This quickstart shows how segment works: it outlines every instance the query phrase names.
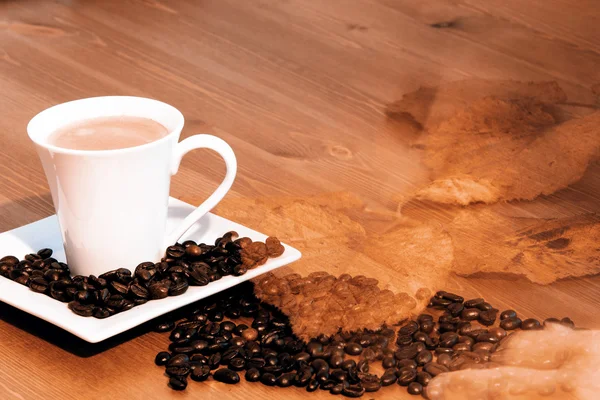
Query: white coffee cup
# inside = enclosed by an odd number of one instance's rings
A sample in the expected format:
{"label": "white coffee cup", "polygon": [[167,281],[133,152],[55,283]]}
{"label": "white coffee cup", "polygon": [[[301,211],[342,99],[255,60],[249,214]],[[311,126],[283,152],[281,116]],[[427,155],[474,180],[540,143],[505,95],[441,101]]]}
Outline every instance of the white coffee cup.
{"label": "white coffee cup", "polygon": [[[98,275],[109,270],[122,267],[133,270],[140,262],[160,260],[167,246],[174,243],[196,222],[216,205],[228,193],[236,174],[237,164],[234,152],[228,144],[219,138],[204,134],[192,136],[178,143],[184,120],[182,113],[170,105],[153,99],[121,96],[109,96],[83,99],[56,105],[41,112],[30,121],[27,128],[29,136],[35,144],[47,178],[61,229],[68,263],[73,274]],[[97,151],[64,149],[47,143],[48,136],[58,128],[77,121],[109,116],[132,116],[152,119],[167,128],[168,135],[153,142],[135,147]],[[171,176],[177,173],[182,157],[191,150],[200,148],[215,150],[225,161],[227,171],[223,181],[212,195],[194,211],[173,232],[166,232],[168,202]]]}

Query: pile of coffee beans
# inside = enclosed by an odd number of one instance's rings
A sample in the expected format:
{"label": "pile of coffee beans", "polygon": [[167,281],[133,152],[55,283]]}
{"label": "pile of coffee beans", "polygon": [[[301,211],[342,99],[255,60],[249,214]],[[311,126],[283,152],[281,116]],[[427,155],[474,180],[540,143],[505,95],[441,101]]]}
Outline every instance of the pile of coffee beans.
{"label": "pile of coffee beans", "polygon": [[173,314],[162,317],[156,327],[157,332],[170,332],[168,350],[156,354],[155,365],[164,366],[170,387],[175,390],[185,390],[189,380],[204,381],[210,378],[228,384],[238,384],[242,376],[249,382],[258,382],[267,386],[290,387],[304,387],[306,391],[324,390],[349,397],[358,397],[394,384],[405,387],[409,394],[426,396],[426,386],[435,376],[447,372],[470,368],[488,368],[496,365],[490,361],[491,355],[502,341],[515,329],[542,329],[545,324],[552,322],[574,327],[573,323],[569,318],[545,320],[543,324],[534,319],[520,320],[514,310],[499,311],[481,298],[464,301],[461,296],[442,291],[436,293],[429,305],[432,313],[419,315],[415,320],[405,321],[396,328],[384,326],[376,330],[363,330],[355,332],[339,332],[331,336],[320,335],[308,341],[299,340],[292,331],[288,317],[270,305],[262,302],[255,296],[252,282],[247,282],[194,304]]}
{"label": "pile of coffee beans", "polygon": [[27,286],[33,291],[45,294],[61,302],[67,302],[70,309],[79,316],[106,318],[117,313],[127,310],[151,300],[180,295],[186,292],[189,286],[204,286],[227,275],[239,276],[245,274],[247,270],[265,263],[269,257],[276,257],[282,254],[284,249],[279,240],[273,237],[268,238],[265,242],[254,242],[247,237],[239,238],[236,232],[229,232],[221,237],[217,238],[214,245],[200,244],[190,240],[167,247],[164,259],[159,262],[143,262],[136,267],[133,274],[130,269],[122,268],[112,270],[98,276],[71,276],[68,265],[53,258],[51,249],[43,249],[35,253],[27,254],[22,261],[13,256],[7,256],[0,259],[0,275]]}

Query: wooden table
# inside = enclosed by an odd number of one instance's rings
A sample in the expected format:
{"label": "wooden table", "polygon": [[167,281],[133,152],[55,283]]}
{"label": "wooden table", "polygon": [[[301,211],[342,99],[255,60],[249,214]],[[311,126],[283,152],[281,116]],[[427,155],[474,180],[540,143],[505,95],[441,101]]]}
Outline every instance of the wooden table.
{"label": "wooden table", "polygon": [[[489,79],[556,80],[572,96],[600,81],[600,50],[598,8],[596,1],[498,0],[416,1],[402,0],[267,0],[245,1],[223,0],[183,1],[136,0],[120,1],[1,1],[0,6],[0,228],[3,232],[54,213],[42,168],[24,130],[29,118],[46,107],[73,99],[110,94],[125,94],[158,98],[181,109],[187,120],[184,136],[200,132],[211,132],[230,142],[239,159],[239,174],[230,197],[301,196],[344,190],[358,195],[371,209],[396,210],[398,197],[426,178],[426,172],[409,154],[400,128],[386,120],[384,106],[420,86],[473,77]],[[170,391],[161,370],[152,363],[155,354],[166,347],[168,339],[144,326],[98,345],[90,345],[2,303],[0,307],[0,399],[67,398],[272,398],[305,396],[304,390],[291,388],[284,391],[246,383],[234,387],[212,382],[191,385],[184,394]],[[468,296],[482,295],[500,307],[511,305],[524,314],[541,318],[569,315],[580,325],[600,329],[600,276],[540,286],[523,281],[485,278],[456,278],[447,284]],[[199,152],[186,158],[172,188],[172,196],[206,196],[221,178],[224,169],[216,156]],[[573,210],[600,211],[599,169],[594,165],[583,180],[566,191],[574,201]],[[423,219],[445,212],[442,208],[415,208],[412,217]],[[365,398],[382,398],[387,395],[407,396],[396,386]],[[556,198],[550,195],[539,207],[540,211]],[[323,392],[313,395],[324,399],[330,396]]]}

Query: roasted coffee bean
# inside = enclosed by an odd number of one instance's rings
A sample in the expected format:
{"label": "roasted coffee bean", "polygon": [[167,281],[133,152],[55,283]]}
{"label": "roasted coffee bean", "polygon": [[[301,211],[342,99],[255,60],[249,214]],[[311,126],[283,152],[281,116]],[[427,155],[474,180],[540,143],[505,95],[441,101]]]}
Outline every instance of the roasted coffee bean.
{"label": "roasted coffee bean", "polygon": [[184,354],[177,354],[169,359],[167,365],[170,366],[181,366],[186,365],[188,364],[190,360],[188,355]]}
{"label": "roasted coffee bean", "polygon": [[487,342],[483,341],[475,344],[472,346],[472,350],[475,352],[478,350],[489,351],[487,352],[492,351],[494,350],[496,346],[495,344],[491,342]]}
{"label": "roasted coffee bean", "polygon": [[247,370],[245,374],[245,379],[249,382],[255,382],[259,381],[261,376],[259,370],[256,368],[251,368]]}
{"label": "roasted coffee bean", "polygon": [[411,382],[408,386],[407,391],[409,394],[414,395],[421,395],[423,392],[423,387],[420,383],[416,382]]}
{"label": "roasted coffee bean", "polygon": [[507,332],[503,329],[498,327],[494,327],[489,329],[489,333],[494,336],[501,340],[507,336]]}
{"label": "roasted coffee bean", "polygon": [[364,374],[368,373],[370,368],[368,360],[362,359],[357,364],[356,368],[359,373],[363,373]]}
{"label": "roasted coffee bean", "polygon": [[[275,375],[267,372],[267,373],[262,374],[260,378],[260,382],[267,386],[275,386],[277,379]],[[317,386],[314,388],[318,387],[318,382],[317,381]],[[309,385],[310,387],[310,382]]]}
{"label": "roasted coffee bean", "polygon": [[373,392],[378,391],[381,387],[381,383],[380,379],[377,375],[371,374],[363,374],[360,381],[366,392]]}
{"label": "roasted coffee bean", "polygon": [[276,381],[277,386],[282,387],[287,387],[292,386],[295,375],[295,373],[291,372],[287,373],[285,373],[279,376]]}
{"label": "roasted coffee bean", "polygon": [[397,381],[399,385],[404,386],[408,386],[410,382],[413,382],[416,378],[417,374],[417,370],[413,368],[408,367],[404,367],[398,370],[398,379]]}
{"label": "roasted coffee bean", "polygon": [[416,356],[415,361],[416,361],[418,365],[424,365],[432,361],[433,357],[431,352],[428,350],[423,350]]}
{"label": "roasted coffee bean", "polygon": [[560,324],[564,326],[572,329],[575,328],[575,324],[570,318],[566,317],[565,317],[561,319]]}
{"label": "roasted coffee bean", "polygon": [[42,259],[46,259],[51,257],[53,253],[52,249],[47,248],[43,248],[37,252],[37,255]]}
{"label": "roasted coffee bean", "polygon": [[522,323],[521,319],[517,317],[510,317],[503,319],[500,323],[500,328],[501,328],[508,331],[509,330],[513,330],[518,328],[521,327]]}
{"label": "roasted coffee bean", "polygon": [[453,293],[442,291],[437,291],[434,297],[446,299],[456,303],[462,303],[465,299],[461,296],[457,295]]}
{"label": "roasted coffee bean", "polygon": [[169,257],[176,259],[183,257],[185,253],[185,249],[183,246],[177,245],[173,245],[175,246],[169,246],[166,251],[166,255]]}
{"label": "roasted coffee bean", "polygon": [[95,318],[102,319],[106,318],[112,315],[112,314],[107,308],[97,307],[96,307],[93,312],[93,315]]}
{"label": "roasted coffee bean", "polygon": [[454,351],[452,348],[440,347],[436,347],[434,351],[435,351],[435,353],[439,355],[444,354],[450,354],[450,355],[454,353]]}
{"label": "roasted coffee bean", "polygon": [[47,281],[44,278],[40,277],[35,277],[37,278],[32,278],[29,283],[29,288],[33,291],[39,293],[45,293],[48,289],[49,286]]}
{"label": "roasted coffee bean", "polygon": [[[426,387],[433,378],[429,373],[422,371],[418,372],[416,378],[416,382],[417,382],[423,386],[421,387]],[[410,383],[409,386],[410,388]]]}
{"label": "roasted coffee bean", "polygon": [[221,357],[221,353],[216,352],[209,357],[208,361],[208,365],[212,367],[210,368],[215,368],[219,366],[220,365]]}
{"label": "roasted coffee bean", "polygon": [[392,356],[387,356],[383,358],[382,363],[383,368],[391,368],[396,366],[396,359]]}
{"label": "roasted coffee bean", "polygon": [[412,337],[413,336],[406,335],[402,335],[397,337],[396,344],[399,346],[403,346],[411,344],[413,340]]}
{"label": "roasted coffee bean", "polygon": [[345,352],[349,355],[355,356],[361,354],[363,350],[362,346],[360,344],[351,342],[352,343],[347,343],[345,347]]}
{"label": "roasted coffee bean", "polygon": [[459,337],[457,333],[451,332],[448,332],[441,334],[439,338],[439,346],[441,347],[445,347],[449,348],[454,346],[458,341]]}
{"label": "roasted coffee bean", "polygon": [[415,360],[411,359],[405,359],[397,361],[396,367],[399,369],[403,368],[404,367],[408,367],[416,369],[417,367],[417,363]]}
{"label": "roasted coffee bean", "polygon": [[484,303],[477,304],[476,308],[477,308],[482,311],[487,311],[493,309],[493,307],[490,303],[486,302],[482,302]]}
{"label": "roasted coffee bean", "polygon": [[177,376],[186,377],[191,371],[190,364],[185,364],[187,365],[175,366],[167,366],[167,367],[165,371],[167,375],[172,376]]}
{"label": "roasted coffee bean", "polygon": [[358,398],[362,396],[365,392],[366,391],[362,384],[356,383],[358,384],[352,384],[347,386],[343,388],[342,393],[343,396],[350,398]]}
{"label": "roasted coffee bean", "polygon": [[182,391],[180,390],[185,390],[187,386],[187,379],[183,376],[171,376],[169,380],[169,385],[173,390]]}
{"label": "roasted coffee bean", "polygon": [[344,360],[342,364],[341,363],[341,368],[346,371],[347,371],[353,368],[356,368],[356,363],[354,360],[350,359],[348,360]]}
{"label": "roasted coffee bean", "polygon": [[210,375],[210,371],[211,371],[210,367],[207,365],[202,365],[193,369],[190,375],[190,378],[195,381],[201,382],[207,380]]}
{"label": "roasted coffee bean", "polygon": [[479,321],[482,325],[489,326],[493,325],[496,319],[497,314],[498,310],[494,309],[489,309],[491,310],[482,311],[480,312],[478,321]]}
{"label": "roasted coffee bean", "polygon": [[380,381],[381,386],[387,386],[391,385],[396,382],[398,378],[397,377],[395,373],[385,373],[381,376]]}
{"label": "roasted coffee bean", "polygon": [[456,352],[467,351],[471,351],[471,345],[467,343],[457,343],[451,348]]}
{"label": "roasted coffee bean", "polygon": [[471,331],[467,333],[467,336],[472,337],[470,338],[476,339],[478,335],[490,332],[486,329],[472,329]]}
{"label": "roasted coffee bean", "polygon": [[88,317],[93,315],[94,307],[94,305],[90,304],[82,304],[76,301],[71,301],[68,305],[69,309],[70,309],[76,314],[81,316]]}
{"label": "roasted coffee bean", "polygon": [[556,318],[548,318],[543,321],[543,326],[544,328],[551,324],[559,324],[560,322],[560,320]]}
{"label": "roasted coffee bean", "polygon": [[471,299],[464,302],[464,306],[467,308],[472,308],[476,307],[480,304],[484,303],[485,300],[482,298],[473,298],[475,299]]}
{"label": "roasted coffee bean", "polygon": [[315,378],[320,382],[321,386],[325,381],[329,380],[329,375],[330,377],[329,370],[321,369],[316,373]]}
{"label": "roasted coffee bean", "polygon": [[299,387],[303,387],[307,385],[310,380],[312,376],[312,369],[309,367],[303,367],[298,370],[298,371],[295,377],[294,378],[294,382],[295,386]]}
{"label": "roasted coffee bean", "polygon": [[334,369],[336,370],[332,370],[330,374],[330,378],[338,382],[343,382],[347,381],[348,377],[348,375],[346,371],[339,369]]}
{"label": "roasted coffee bean", "polygon": [[437,363],[433,363],[426,364],[423,369],[429,374],[434,377],[442,373],[447,372],[450,370],[446,367]]}
{"label": "roasted coffee bean", "polygon": [[189,283],[188,282],[185,278],[181,278],[178,282],[174,283],[168,290],[168,295],[171,296],[177,296],[182,294],[186,292],[189,287]]}
{"label": "roasted coffee bean", "polygon": [[503,311],[500,315],[500,319],[501,321],[508,318],[513,318],[517,317],[517,312],[511,309],[510,309]]}
{"label": "roasted coffee bean", "polygon": [[155,364],[159,366],[161,366],[166,365],[169,360],[171,356],[170,353],[166,352],[160,352],[156,355],[155,360]]}
{"label": "roasted coffee bean", "polygon": [[488,342],[494,344],[499,342],[500,340],[497,336],[493,334],[488,332],[489,333],[484,333],[480,334],[475,338],[476,342]]}
{"label": "roasted coffee bean", "polygon": [[525,320],[524,320],[521,325],[521,329],[524,330],[537,330],[542,329],[542,327],[540,323],[537,319],[530,318]]}
{"label": "roasted coffee bean", "polygon": [[461,317],[463,320],[470,321],[475,320],[479,318],[480,310],[476,308],[465,308],[461,313]]}
{"label": "roasted coffee bean", "polygon": [[334,395],[336,395],[341,394],[345,386],[345,385],[340,383],[334,386],[330,389],[330,393]]}
{"label": "roasted coffee bean", "polygon": [[399,329],[398,334],[400,336],[408,335],[411,336],[419,330],[419,325],[418,323],[414,321],[410,321]]}
{"label": "roasted coffee bean", "polygon": [[230,369],[226,368],[220,368],[213,373],[213,378],[217,381],[229,384],[235,384],[239,383],[240,379],[238,373]]}
{"label": "roasted coffee bean", "polygon": [[452,359],[452,356],[449,354],[439,354],[436,361],[439,364],[448,367]]}
{"label": "roasted coffee bean", "polygon": [[252,328],[247,328],[249,329],[246,329],[241,332],[241,336],[246,340],[249,341],[253,341],[257,339],[258,337],[258,332],[256,329]]}
{"label": "roasted coffee bean", "polygon": [[420,328],[421,332],[426,333],[428,334],[433,332],[435,325],[435,324],[432,320],[426,319],[428,320],[423,320],[420,324]]}
{"label": "roasted coffee bean", "polygon": [[161,283],[156,283],[149,286],[149,294],[152,299],[162,299],[167,297],[169,293],[169,289],[165,284]]}
{"label": "roasted coffee bean", "polygon": [[448,312],[454,317],[456,317],[460,315],[464,309],[464,305],[461,303],[451,303],[447,308]]}
{"label": "roasted coffee bean", "polygon": [[398,350],[394,353],[394,357],[398,360],[409,359],[413,359],[417,356],[418,352],[418,350],[414,343],[410,345],[402,348]]}
{"label": "roasted coffee bean", "polygon": [[434,298],[436,297],[432,298],[428,306],[435,309],[439,309],[443,310],[444,309],[448,306],[454,302],[451,301],[446,299],[440,298]]}

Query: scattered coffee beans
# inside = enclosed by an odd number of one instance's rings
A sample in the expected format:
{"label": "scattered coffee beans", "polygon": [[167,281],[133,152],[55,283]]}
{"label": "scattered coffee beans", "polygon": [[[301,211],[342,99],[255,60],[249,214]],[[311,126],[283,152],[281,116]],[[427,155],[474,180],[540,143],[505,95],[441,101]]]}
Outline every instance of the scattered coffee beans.
{"label": "scattered coffee beans", "polygon": [[[212,371],[213,379],[230,384],[238,383],[242,374],[248,382],[260,382],[267,386],[304,387],[307,392],[321,390],[353,398],[396,384],[404,388],[412,395],[426,395],[426,388],[433,377],[447,372],[470,368],[484,368],[500,342],[507,337],[507,328],[495,326],[497,310],[482,299],[469,300],[469,307],[464,307],[463,297],[447,292],[437,292],[430,303],[437,318],[436,324],[434,315],[422,314],[414,321],[404,321],[396,332],[385,325],[375,330],[341,331],[329,336],[322,334],[305,341],[298,338],[293,331],[287,316],[269,304],[261,302],[255,295],[253,284],[248,282],[213,296],[179,311],[173,316],[164,316],[157,324],[157,330],[164,331],[166,326],[171,327],[169,352],[160,352],[155,359],[155,363],[166,368],[170,387],[178,391],[187,384],[187,374],[195,381],[207,380]],[[515,311],[500,313],[500,326],[519,319]],[[562,320],[549,319],[544,322],[572,326],[572,321],[566,318]],[[537,320],[526,320],[528,329],[539,329]],[[378,376],[371,367],[379,363],[384,371]],[[462,305],[464,310],[473,310],[463,316],[456,304]],[[220,315],[227,316],[228,320],[221,319]]]}
{"label": "scattered coffee beans", "polygon": [[[13,256],[7,256],[0,259],[0,275],[27,286],[34,292],[43,293],[62,302],[69,302],[68,306],[75,314],[86,317],[105,318],[151,300],[162,299],[168,296],[177,296],[185,293],[190,286],[204,286],[227,275],[242,275],[248,270],[265,263],[269,257],[277,257],[283,253],[284,248],[276,237],[267,238],[266,243],[254,242],[247,237],[239,238],[237,232],[229,232],[216,240],[214,245],[198,244],[190,240],[170,246],[166,250],[164,258],[159,263],[145,262],[138,265],[133,272],[124,268],[115,269],[98,276],[71,276],[68,265],[52,258],[52,249],[41,249],[35,254],[27,254],[22,261]],[[223,319],[223,313],[207,314],[214,323]],[[159,332],[172,329],[171,325],[163,325],[155,329]],[[183,382],[171,382],[174,388],[185,388]]]}

